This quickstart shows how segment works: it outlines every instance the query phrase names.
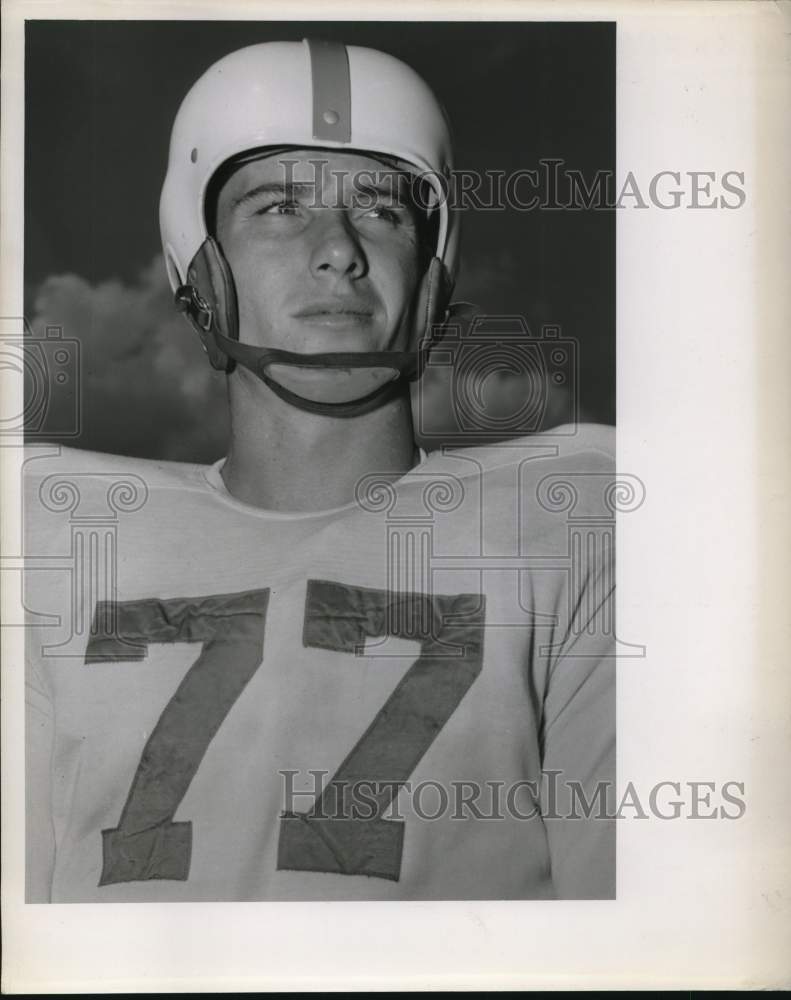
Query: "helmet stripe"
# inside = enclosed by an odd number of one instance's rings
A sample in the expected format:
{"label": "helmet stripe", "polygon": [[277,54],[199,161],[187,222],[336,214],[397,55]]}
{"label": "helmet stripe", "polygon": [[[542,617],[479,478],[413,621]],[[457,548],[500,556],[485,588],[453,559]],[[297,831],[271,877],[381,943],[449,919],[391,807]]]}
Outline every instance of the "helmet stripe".
{"label": "helmet stripe", "polygon": [[351,142],[351,92],[348,55],[344,44],[336,42],[305,39],[310,53],[313,102],[313,139]]}

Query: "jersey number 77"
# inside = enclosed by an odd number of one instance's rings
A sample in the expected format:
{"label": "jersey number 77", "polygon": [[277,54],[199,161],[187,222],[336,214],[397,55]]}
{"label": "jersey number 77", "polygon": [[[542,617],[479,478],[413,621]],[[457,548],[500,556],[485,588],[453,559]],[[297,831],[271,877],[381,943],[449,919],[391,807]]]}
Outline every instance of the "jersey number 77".
{"label": "jersey number 77", "polygon": [[[436,595],[391,592],[309,579],[304,612],[303,646],[361,654],[367,637],[394,636],[421,641],[420,653],[307,813],[281,813],[277,869],[371,876],[399,880],[405,822],[383,819],[381,815],[446,724],[482,668],[485,598],[480,594]],[[97,603],[85,664],[144,660],[151,643],[201,642],[201,650],[162,713],[143,750],[117,827],[102,830],[103,866],[99,885],[155,879],[188,880],[192,849],[192,823],[173,818],[212,740],[262,662],[269,589],[262,589],[226,595]],[[339,816],[339,790],[359,782],[380,790],[372,818]]]}

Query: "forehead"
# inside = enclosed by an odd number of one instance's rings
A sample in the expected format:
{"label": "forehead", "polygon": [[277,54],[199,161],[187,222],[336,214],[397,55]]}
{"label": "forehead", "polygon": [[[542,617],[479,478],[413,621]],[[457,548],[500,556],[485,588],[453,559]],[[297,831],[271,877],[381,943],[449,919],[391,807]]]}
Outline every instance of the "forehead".
{"label": "forehead", "polygon": [[297,149],[262,155],[239,164],[230,174],[222,186],[221,196],[229,194],[238,195],[250,188],[262,184],[304,184],[325,187],[332,185],[334,189],[355,187],[355,183],[366,186],[374,184],[383,185],[398,191],[406,182],[406,175],[394,166],[364,154],[321,149]]}

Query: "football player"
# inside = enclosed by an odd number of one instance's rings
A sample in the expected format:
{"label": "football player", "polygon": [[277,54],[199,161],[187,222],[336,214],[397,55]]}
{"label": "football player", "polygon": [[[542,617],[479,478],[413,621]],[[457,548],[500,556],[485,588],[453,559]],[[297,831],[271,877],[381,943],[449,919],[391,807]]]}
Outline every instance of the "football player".
{"label": "football player", "polygon": [[453,154],[445,115],[427,86],[407,65],[381,52],[331,42],[260,43],[232,53],[207,70],[186,96],[174,124],[160,214],[165,261],[177,302],[199,334],[211,364],[227,372],[232,431],[227,456],[210,468],[69,451],[27,462],[28,642],[28,901],[130,901],[611,898],[614,894],[614,828],[597,797],[615,777],[611,533],[602,519],[612,471],[611,430],[585,425],[485,447],[423,453],[415,445],[410,392],[446,319],[458,261],[458,218],[447,197]]}

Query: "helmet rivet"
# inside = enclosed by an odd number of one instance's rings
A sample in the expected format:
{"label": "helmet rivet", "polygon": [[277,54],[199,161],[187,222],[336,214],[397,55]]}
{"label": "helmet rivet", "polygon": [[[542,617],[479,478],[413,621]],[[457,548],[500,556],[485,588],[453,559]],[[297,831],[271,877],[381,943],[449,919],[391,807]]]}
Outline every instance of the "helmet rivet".
{"label": "helmet rivet", "polygon": [[198,156],[198,151],[196,147],[193,147],[190,154],[190,158],[192,163],[197,162]]}
{"label": "helmet rivet", "polygon": [[334,125],[338,123],[339,119],[339,115],[336,111],[331,109],[328,109],[323,112],[323,118],[324,122],[330,125]]}

